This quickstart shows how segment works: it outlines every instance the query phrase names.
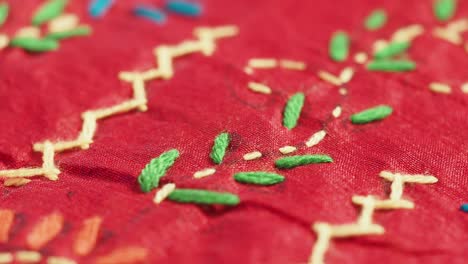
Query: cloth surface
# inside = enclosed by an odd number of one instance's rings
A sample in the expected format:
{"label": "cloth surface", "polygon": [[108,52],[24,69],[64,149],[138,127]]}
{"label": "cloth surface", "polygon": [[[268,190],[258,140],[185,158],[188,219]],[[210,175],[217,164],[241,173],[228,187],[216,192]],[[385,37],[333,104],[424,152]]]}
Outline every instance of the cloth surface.
{"label": "cloth surface", "polygon": [[[380,38],[389,38],[396,29],[417,22],[430,29],[440,24],[433,16],[431,1],[410,0],[398,1],[355,0],[317,1],[256,0],[228,1],[203,0],[204,14],[199,20],[170,15],[167,24],[160,26],[133,16],[130,11],[136,3],[163,4],[157,1],[128,1],[117,2],[103,19],[91,20],[87,14],[87,1],[72,1],[66,9],[79,14],[82,21],[91,25],[94,31],[93,36],[64,41],[58,51],[32,55],[15,48],[0,51],[0,169],[41,166],[41,154],[32,151],[32,143],[46,140],[74,139],[82,128],[80,114],[86,110],[109,106],[128,99],[132,96],[131,86],[116,78],[121,70],[145,70],[155,66],[153,47],[164,44],[175,44],[193,38],[192,31],[196,26],[235,24],[241,29],[238,36],[220,40],[212,58],[198,53],[175,60],[175,74],[172,79],[147,82],[148,112],[134,111],[100,121],[94,142],[88,150],[75,150],[57,154],[56,163],[62,172],[56,182],[39,177],[21,188],[1,188],[1,209],[13,209],[17,214],[8,242],[0,245],[0,251],[24,249],[26,235],[42,216],[58,210],[65,216],[65,229],[40,251],[45,255],[69,256],[81,263],[92,263],[94,258],[121,246],[135,245],[149,249],[147,263],[224,263],[267,264],[306,263],[316,239],[310,225],[318,220],[338,224],[354,221],[360,210],[350,202],[353,194],[387,197],[391,185],[377,175],[383,170],[418,174],[425,173],[437,176],[440,182],[430,185],[405,185],[404,196],[416,204],[414,210],[376,211],[373,221],[385,227],[385,235],[333,240],[326,256],[326,263],[465,263],[468,256],[468,215],[457,210],[461,204],[468,201],[467,95],[456,89],[449,95],[433,93],[428,88],[429,82],[438,81],[458,87],[467,80],[468,56],[462,48],[432,37],[428,32],[415,40],[409,52],[410,58],[417,63],[417,70],[409,73],[372,73],[352,61],[352,56],[344,63],[332,62],[328,56],[328,39],[338,29],[346,30],[352,38],[351,55],[359,51],[372,52],[372,42]],[[136,179],[142,168],[153,158],[172,148],[177,148],[182,154],[160,183],[174,182],[179,187],[231,192],[240,195],[241,204],[231,208],[206,207],[165,201],[157,206],[152,201],[154,193],[141,193]],[[323,127],[327,132],[325,139],[313,148],[300,148],[297,154],[322,153],[333,157],[334,163],[311,165],[281,171],[274,168],[274,160],[282,156],[277,150],[286,145],[298,146]],[[102,216],[103,222],[96,247],[88,257],[75,256],[70,245],[83,219],[94,215]],[[309,67],[304,71],[261,70],[247,76],[242,70],[251,57],[285,58],[305,61]],[[262,187],[237,183],[231,178],[236,171],[274,171],[287,177],[285,182],[274,186]],[[11,1],[11,15],[2,30],[10,34],[29,23],[32,13],[41,1]],[[297,128],[289,131],[282,126],[282,111],[287,99],[296,92],[305,92],[306,100]],[[393,106],[394,113],[384,121],[363,125],[352,125],[348,119],[351,114],[379,104]],[[322,69],[336,74],[347,65],[353,65],[357,71],[352,81],[346,86],[348,94],[341,97],[337,88],[318,79],[316,72]],[[229,132],[233,138],[223,164],[215,166],[209,156],[213,140],[220,132]],[[389,15],[388,24],[381,30],[369,32],[363,28],[364,17],[374,8],[385,8]],[[271,95],[256,94],[246,88],[249,80],[268,84],[274,90]],[[202,179],[193,179],[193,172],[214,166],[217,173]],[[264,158],[244,162],[242,155],[255,150],[262,151]],[[468,2],[460,0],[456,18],[468,16]],[[343,107],[343,115],[336,120],[330,116],[337,104]]]}

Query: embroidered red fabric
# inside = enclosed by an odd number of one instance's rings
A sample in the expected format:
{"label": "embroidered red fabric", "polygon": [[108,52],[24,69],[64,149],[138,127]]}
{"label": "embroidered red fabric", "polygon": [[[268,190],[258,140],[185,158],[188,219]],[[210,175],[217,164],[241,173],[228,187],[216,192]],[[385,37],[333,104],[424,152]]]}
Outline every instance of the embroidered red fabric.
{"label": "embroidered red fabric", "polygon": [[[140,246],[150,250],[146,263],[224,263],[267,264],[306,263],[316,238],[310,227],[313,222],[347,223],[354,221],[359,211],[350,201],[353,194],[387,197],[390,185],[378,176],[381,170],[435,175],[440,182],[430,185],[405,185],[404,197],[415,202],[415,210],[376,211],[373,221],[385,227],[385,235],[333,240],[326,256],[326,263],[465,263],[468,256],[468,215],[457,210],[461,204],[468,201],[468,170],[467,111],[468,95],[462,93],[460,87],[468,78],[465,70],[468,66],[467,54],[463,48],[432,37],[431,29],[442,24],[435,20],[430,1],[409,0],[405,1],[283,1],[279,0],[233,1],[203,0],[204,15],[196,20],[169,14],[167,25],[160,26],[132,15],[131,10],[136,3],[163,5],[160,1],[118,1],[103,19],[91,20],[86,13],[87,1],[70,1],[67,11],[78,13],[83,23],[88,23],[95,29],[92,36],[62,41],[59,51],[39,54],[30,54],[16,48],[8,48],[0,52],[0,169],[40,166],[42,157],[31,149],[34,142],[75,138],[81,128],[80,114],[86,110],[109,106],[131,98],[131,86],[116,78],[120,70],[146,70],[155,66],[153,47],[163,44],[175,44],[191,38],[195,26],[235,24],[240,28],[239,36],[220,40],[212,58],[196,54],[175,60],[175,75],[172,79],[152,81],[146,84],[149,103],[147,112],[131,112],[100,121],[94,142],[88,150],[75,150],[58,154],[55,161],[62,171],[56,183],[39,177],[21,188],[1,188],[1,209],[13,209],[17,213],[7,243],[0,244],[0,251],[12,251],[26,248],[26,236],[41,217],[57,210],[65,216],[65,229],[40,251],[45,255],[67,256],[81,263],[92,263],[95,258],[122,246]],[[388,39],[397,28],[420,22],[426,29],[425,34],[415,40],[407,55],[417,63],[417,70],[409,73],[383,73],[369,72],[349,58],[345,63],[333,63],[328,56],[328,40],[333,32],[342,29],[351,35],[351,56],[360,51],[371,53],[373,42],[378,39]],[[206,207],[166,201],[157,206],[152,201],[154,193],[147,194],[140,192],[136,177],[150,159],[171,148],[177,148],[182,154],[161,183],[173,182],[180,187],[232,192],[241,196],[241,205],[231,208]],[[286,145],[300,146],[314,133],[323,128],[329,133],[321,143],[312,148],[301,147],[298,154],[323,153],[333,157],[334,163],[312,165],[281,171],[274,169],[274,160],[282,156],[277,149]],[[96,215],[104,219],[96,247],[88,257],[77,257],[72,250],[73,240],[84,219]],[[306,71],[260,70],[249,76],[242,70],[251,57],[272,57],[306,61]],[[285,182],[271,187],[262,187],[239,184],[231,178],[235,172],[257,170],[277,172],[287,177]],[[33,11],[42,1],[11,1],[11,14],[2,31],[11,35],[19,28],[29,23]],[[306,94],[306,101],[297,127],[290,132],[282,126],[282,110],[289,96],[299,91]],[[386,104],[394,107],[394,113],[384,121],[363,125],[353,125],[348,121],[351,114],[379,104]],[[323,69],[335,74],[349,64],[356,69],[356,77],[346,86],[348,94],[341,97],[337,88],[317,79],[316,72]],[[209,159],[213,138],[224,130],[232,135],[232,142],[222,165],[216,166]],[[388,24],[381,30],[369,32],[363,28],[363,18],[374,8],[385,8],[389,16]],[[265,83],[273,89],[272,95],[255,94],[246,88],[249,81]],[[427,87],[432,80],[452,85],[453,92],[449,95],[433,93]],[[193,179],[193,172],[215,166],[216,174],[202,179]],[[245,162],[241,156],[253,150],[262,151],[264,158]],[[468,2],[459,1],[456,18],[468,17]],[[331,112],[338,104],[344,109],[338,120],[331,117]]]}

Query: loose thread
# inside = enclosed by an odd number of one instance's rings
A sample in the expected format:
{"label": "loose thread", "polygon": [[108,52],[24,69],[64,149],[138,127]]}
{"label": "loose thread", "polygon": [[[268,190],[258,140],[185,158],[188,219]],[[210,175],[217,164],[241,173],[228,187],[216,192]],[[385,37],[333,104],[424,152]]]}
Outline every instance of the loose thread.
{"label": "loose thread", "polygon": [[304,104],[305,99],[305,95],[302,93],[297,93],[292,96],[289,99],[284,109],[283,116],[283,125],[290,130],[296,127],[299,118]]}
{"label": "loose thread", "polygon": [[221,164],[223,160],[226,153],[226,151],[230,143],[230,137],[228,133],[222,133],[215,137],[214,142],[210,156],[212,160],[215,164]]}
{"label": "loose thread", "polygon": [[295,156],[291,156],[282,158],[276,160],[275,165],[277,168],[284,169],[290,169],[299,166],[311,164],[322,163],[328,163],[333,162],[333,160],[330,156],[326,155],[299,155]]}
{"label": "loose thread", "polygon": [[175,161],[179,156],[179,150],[173,149],[163,153],[158,157],[153,159],[147,164],[138,177],[138,181],[140,185],[141,190],[144,192],[148,192],[157,187],[158,187],[160,178],[164,176],[169,168],[173,165]]}
{"label": "loose thread", "polygon": [[77,255],[82,256],[88,255],[94,248],[96,244],[99,233],[100,227],[102,222],[102,218],[98,216],[95,216],[84,220],[81,230],[78,233],[75,239],[73,246],[74,251]]}
{"label": "loose thread", "polygon": [[53,239],[59,234],[62,229],[63,225],[63,217],[59,212],[55,212],[42,218],[33,228],[31,232],[27,235],[26,240],[27,245],[32,249],[37,250],[41,248],[46,244]]}

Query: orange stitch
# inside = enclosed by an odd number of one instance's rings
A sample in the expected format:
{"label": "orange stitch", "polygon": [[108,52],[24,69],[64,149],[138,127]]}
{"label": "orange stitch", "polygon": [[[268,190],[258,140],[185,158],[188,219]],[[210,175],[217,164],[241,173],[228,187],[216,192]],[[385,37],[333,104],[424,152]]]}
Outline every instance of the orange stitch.
{"label": "orange stitch", "polygon": [[75,240],[74,245],[74,252],[78,255],[83,256],[87,255],[92,251],[96,244],[97,239],[99,232],[100,226],[102,222],[102,218],[98,216],[95,216],[84,220],[83,226],[79,232]]}
{"label": "orange stitch", "polygon": [[41,248],[50,241],[57,235],[59,234],[62,229],[63,225],[63,216],[58,212],[54,212],[42,218],[42,220],[34,226],[33,230],[28,234],[27,238],[27,245],[32,249],[36,250]]}
{"label": "orange stitch", "polygon": [[11,226],[12,226],[15,214],[14,211],[7,209],[0,209],[0,242],[7,242],[9,237],[9,233]]}
{"label": "orange stitch", "polygon": [[127,247],[119,248],[113,251],[106,255],[98,257],[95,262],[95,264],[126,264],[142,262],[146,259],[148,252],[146,248],[139,247],[133,246]]}

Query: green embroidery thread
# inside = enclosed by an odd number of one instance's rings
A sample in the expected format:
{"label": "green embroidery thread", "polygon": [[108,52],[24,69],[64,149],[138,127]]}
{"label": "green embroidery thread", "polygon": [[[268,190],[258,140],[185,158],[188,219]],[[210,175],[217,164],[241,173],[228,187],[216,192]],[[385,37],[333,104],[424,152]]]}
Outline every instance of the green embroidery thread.
{"label": "green embroidery thread", "polygon": [[2,26],[5,22],[8,16],[9,12],[9,5],[5,2],[0,4],[0,26]]}
{"label": "green embroidery thread", "polygon": [[231,205],[231,206],[239,204],[240,200],[238,196],[230,193],[225,193],[202,190],[194,189],[175,189],[168,197],[168,199],[174,201],[182,203],[190,203],[211,205],[215,204],[224,205]]}
{"label": "green embroidery thread", "polygon": [[88,26],[80,26],[73,29],[65,31],[51,33],[46,36],[46,38],[58,40],[66,39],[68,38],[80,36],[87,36],[91,34],[92,33],[92,29]]}
{"label": "green embroidery thread", "polygon": [[288,169],[303,165],[319,163],[328,163],[333,162],[333,160],[330,156],[318,154],[319,155],[302,155],[292,156],[281,158],[276,160],[275,165],[277,168],[284,169]]}
{"label": "green embroidery thread", "polygon": [[376,61],[372,61],[368,64],[367,65],[367,69],[371,71],[376,71],[395,72],[401,72],[414,70],[416,68],[416,64],[414,62],[406,60],[374,60]]}
{"label": "green embroidery thread", "polygon": [[366,18],[365,23],[365,28],[371,31],[376,30],[382,28],[385,24],[387,20],[387,15],[385,10],[381,9],[376,9]]}
{"label": "green embroidery thread", "polygon": [[388,45],[384,48],[378,51],[373,56],[377,59],[384,59],[392,57],[400,54],[404,52],[410,47],[410,43],[408,42],[393,42]]}
{"label": "green embroidery thread", "polygon": [[297,93],[290,97],[290,98],[286,104],[283,115],[283,125],[290,130],[296,127],[299,118],[304,104],[305,96],[303,93]]}
{"label": "green embroidery thread", "polygon": [[31,52],[41,52],[48,51],[57,50],[60,44],[56,41],[51,39],[40,39],[24,37],[19,37],[11,40],[10,45],[14,47],[19,47]]}
{"label": "green embroidery thread", "polygon": [[36,26],[38,26],[60,15],[63,11],[68,1],[69,0],[49,0],[38,9],[34,15],[32,20],[32,24]]}
{"label": "green embroidery thread", "polygon": [[241,172],[235,174],[234,177],[235,180],[242,183],[246,183],[260,185],[273,185],[284,181],[284,176],[275,173],[263,172]]}
{"label": "green embroidery thread", "polygon": [[352,115],[350,119],[353,124],[364,124],[375,121],[384,119],[385,118],[392,114],[393,110],[391,107],[384,105],[378,105],[380,106],[373,107]]}
{"label": "green embroidery thread", "polygon": [[147,164],[138,177],[138,181],[140,185],[141,190],[144,192],[149,192],[154,188],[158,187],[160,178],[164,176],[169,168],[173,165],[175,161],[179,156],[179,152],[177,149],[173,149],[163,153],[158,157],[153,159]]}
{"label": "green embroidery thread", "polygon": [[221,133],[215,138],[213,147],[210,156],[213,162],[217,164],[221,164],[225,155],[227,148],[229,145],[230,141],[230,137],[228,133]]}
{"label": "green embroidery thread", "polygon": [[433,7],[433,11],[436,17],[439,21],[446,21],[453,17],[454,14],[456,10],[456,0],[436,0],[434,3]]}
{"label": "green embroidery thread", "polygon": [[330,42],[329,50],[329,54],[331,58],[335,61],[341,62],[347,59],[349,51],[349,39],[348,35],[344,32],[343,31],[339,31],[334,33]]}

